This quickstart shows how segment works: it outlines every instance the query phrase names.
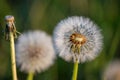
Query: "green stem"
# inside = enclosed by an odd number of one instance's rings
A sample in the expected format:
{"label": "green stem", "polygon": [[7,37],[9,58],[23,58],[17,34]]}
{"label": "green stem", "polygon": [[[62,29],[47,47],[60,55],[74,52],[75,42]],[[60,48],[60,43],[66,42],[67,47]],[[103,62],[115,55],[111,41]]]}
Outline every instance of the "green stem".
{"label": "green stem", "polygon": [[77,80],[78,67],[78,62],[77,60],[74,64],[73,75],[72,76],[72,80]]}
{"label": "green stem", "polygon": [[11,54],[11,59],[12,71],[13,80],[17,80],[17,75],[16,66],[15,53],[14,38],[13,34],[14,33],[10,32],[10,42]]}
{"label": "green stem", "polygon": [[34,74],[35,73],[29,72],[27,79],[28,80],[33,80]]}

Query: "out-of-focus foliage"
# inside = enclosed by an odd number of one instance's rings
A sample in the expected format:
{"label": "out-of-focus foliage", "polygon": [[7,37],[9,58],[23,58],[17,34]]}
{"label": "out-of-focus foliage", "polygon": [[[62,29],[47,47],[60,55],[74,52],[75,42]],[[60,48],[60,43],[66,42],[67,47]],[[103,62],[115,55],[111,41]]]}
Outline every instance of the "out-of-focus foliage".
{"label": "out-of-focus foliage", "polygon": [[[120,57],[119,51],[120,43],[120,1],[118,0],[0,0],[0,80],[11,80],[12,78],[11,72],[10,57],[9,42],[4,40],[3,34],[3,30],[5,26],[4,17],[4,16],[9,14],[15,16],[16,26],[18,31],[23,32],[30,30],[37,30],[35,29],[43,30],[52,35],[53,30],[56,25],[60,20],[70,16],[82,16],[89,17],[101,27],[102,33],[104,37],[104,43],[103,50],[99,56],[94,60],[90,62],[82,63],[84,64],[79,64],[78,80],[101,80],[102,78],[103,70],[106,65],[112,60]],[[63,60],[60,58],[58,58],[55,63],[54,65],[44,72],[35,75],[35,80],[71,80],[72,71],[73,67],[73,63],[68,63]],[[20,72],[18,67],[18,76],[19,80],[25,80],[27,74]]]}

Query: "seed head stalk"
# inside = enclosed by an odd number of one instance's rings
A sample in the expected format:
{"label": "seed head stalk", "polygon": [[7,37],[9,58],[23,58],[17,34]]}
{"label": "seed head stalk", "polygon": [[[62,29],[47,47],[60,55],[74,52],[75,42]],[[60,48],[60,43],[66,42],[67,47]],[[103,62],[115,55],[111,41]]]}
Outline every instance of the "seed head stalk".
{"label": "seed head stalk", "polygon": [[33,80],[34,74],[35,73],[29,72],[27,79],[28,80]]}
{"label": "seed head stalk", "polygon": [[13,33],[11,32],[9,33],[10,39],[10,43],[11,55],[11,60],[12,70],[13,80],[17,80],[17,75],[16,66],[15,53],[14,38]]}
{"label": "seed head stalk", "polygon": [[78,62],[77,60],[74,64],[73,75],[72,76],[72,80],[77,80],[78,68]]}

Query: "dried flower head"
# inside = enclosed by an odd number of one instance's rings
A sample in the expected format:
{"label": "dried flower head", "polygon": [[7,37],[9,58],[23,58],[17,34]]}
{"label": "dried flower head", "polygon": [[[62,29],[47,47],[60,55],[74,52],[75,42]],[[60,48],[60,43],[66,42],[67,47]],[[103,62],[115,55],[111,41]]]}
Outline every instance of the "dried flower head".
{"label": "dried flower head", "polygon": [[6,15],[8,16],[5,16],[5,21],[8,22],[13,22],[14,20],[14,16],[10,15]]}
{"label": "dried flower head", "polygon": [[88,61],[93,59],[100,53],[102,45],[102,36],[99,29],[96,24],[95,24],[90,20],[88,18],[73,16],[75,17],[72,17],[62,20],[56,27],[54,31],[54,45],[56,49],[56,50],[59,54],[59,56],[68,61],[74,60],[73,61],[79,60],[77,61],[82,62]]}
{"label": "dried flower head", "polygon": [[5,31],[5,39],[8,40],[9,40],[9,36],[10,32],[12,32],[14,36],[14,38],[17,38],[16,29],[14,22],[14,16],[10,15],[6,15],[8,16],[5,16],[6,25],[5,29],[4,33]]}
{"label": "dried flower head", "polygon": [[43,71],[52,65],[54,61],[55,57],[54,49],[53,49],[51,37],[46,34],[45,32],[39,31],[31,31],[26,33],[25,33],[21,35],[18,39],[18,41],[16,45],[16,55],[18,67],[19,65],[21,70],[22,71],[35,73],[33,72],[39,72]]}
{"label": "dried flower head", "polygon": [[104,77],[104,80],[120,80],[120,61],[118,60],[114,60],[116,61],[111,62],[107,67],[105,70],[103,77]]}

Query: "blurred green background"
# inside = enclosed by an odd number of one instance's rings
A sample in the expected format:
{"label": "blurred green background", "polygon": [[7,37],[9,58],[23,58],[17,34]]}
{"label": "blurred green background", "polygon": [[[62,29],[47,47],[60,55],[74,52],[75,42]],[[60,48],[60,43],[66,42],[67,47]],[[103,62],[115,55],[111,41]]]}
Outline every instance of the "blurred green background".
{"label": "blurred green background", "polygon": [[[12,80],[11,69],[10,61],[10,57],[9,42],[4,40],[3,35],[2,29],[4,29],[5,25],[4,17],[9,14],[14,15],[16,24],[17,30],[21,32],[21,33],[30,30],[35,30],[37,29],[46,31],[48,34],[52,35],[53,30],[57,23],[62,19],[66,18],[70,16],[83,16],[91,18],[91,19],[99,25],[102,30],[102,33],[104,37],[104,45],[103,49],[101,53],[95,60],[81,64],[79,64],[78,80],[102,80],[103,71],[106,65],[111,61],[117,58],[118,60],[120,57],[120,8],[120,0],[0,0],[0,80]],[[71,80],[72,71],[73,67],[73,63],[70,63],[66,62],[60,58],[58,58],[55,62],[55,64],[47,70],[44,72],[35,75],[34,80]],[[19,67],[18,70],[18,79],[21,80],[25,80],[27,75],[27,74],[24,73],[19,71]]]}

